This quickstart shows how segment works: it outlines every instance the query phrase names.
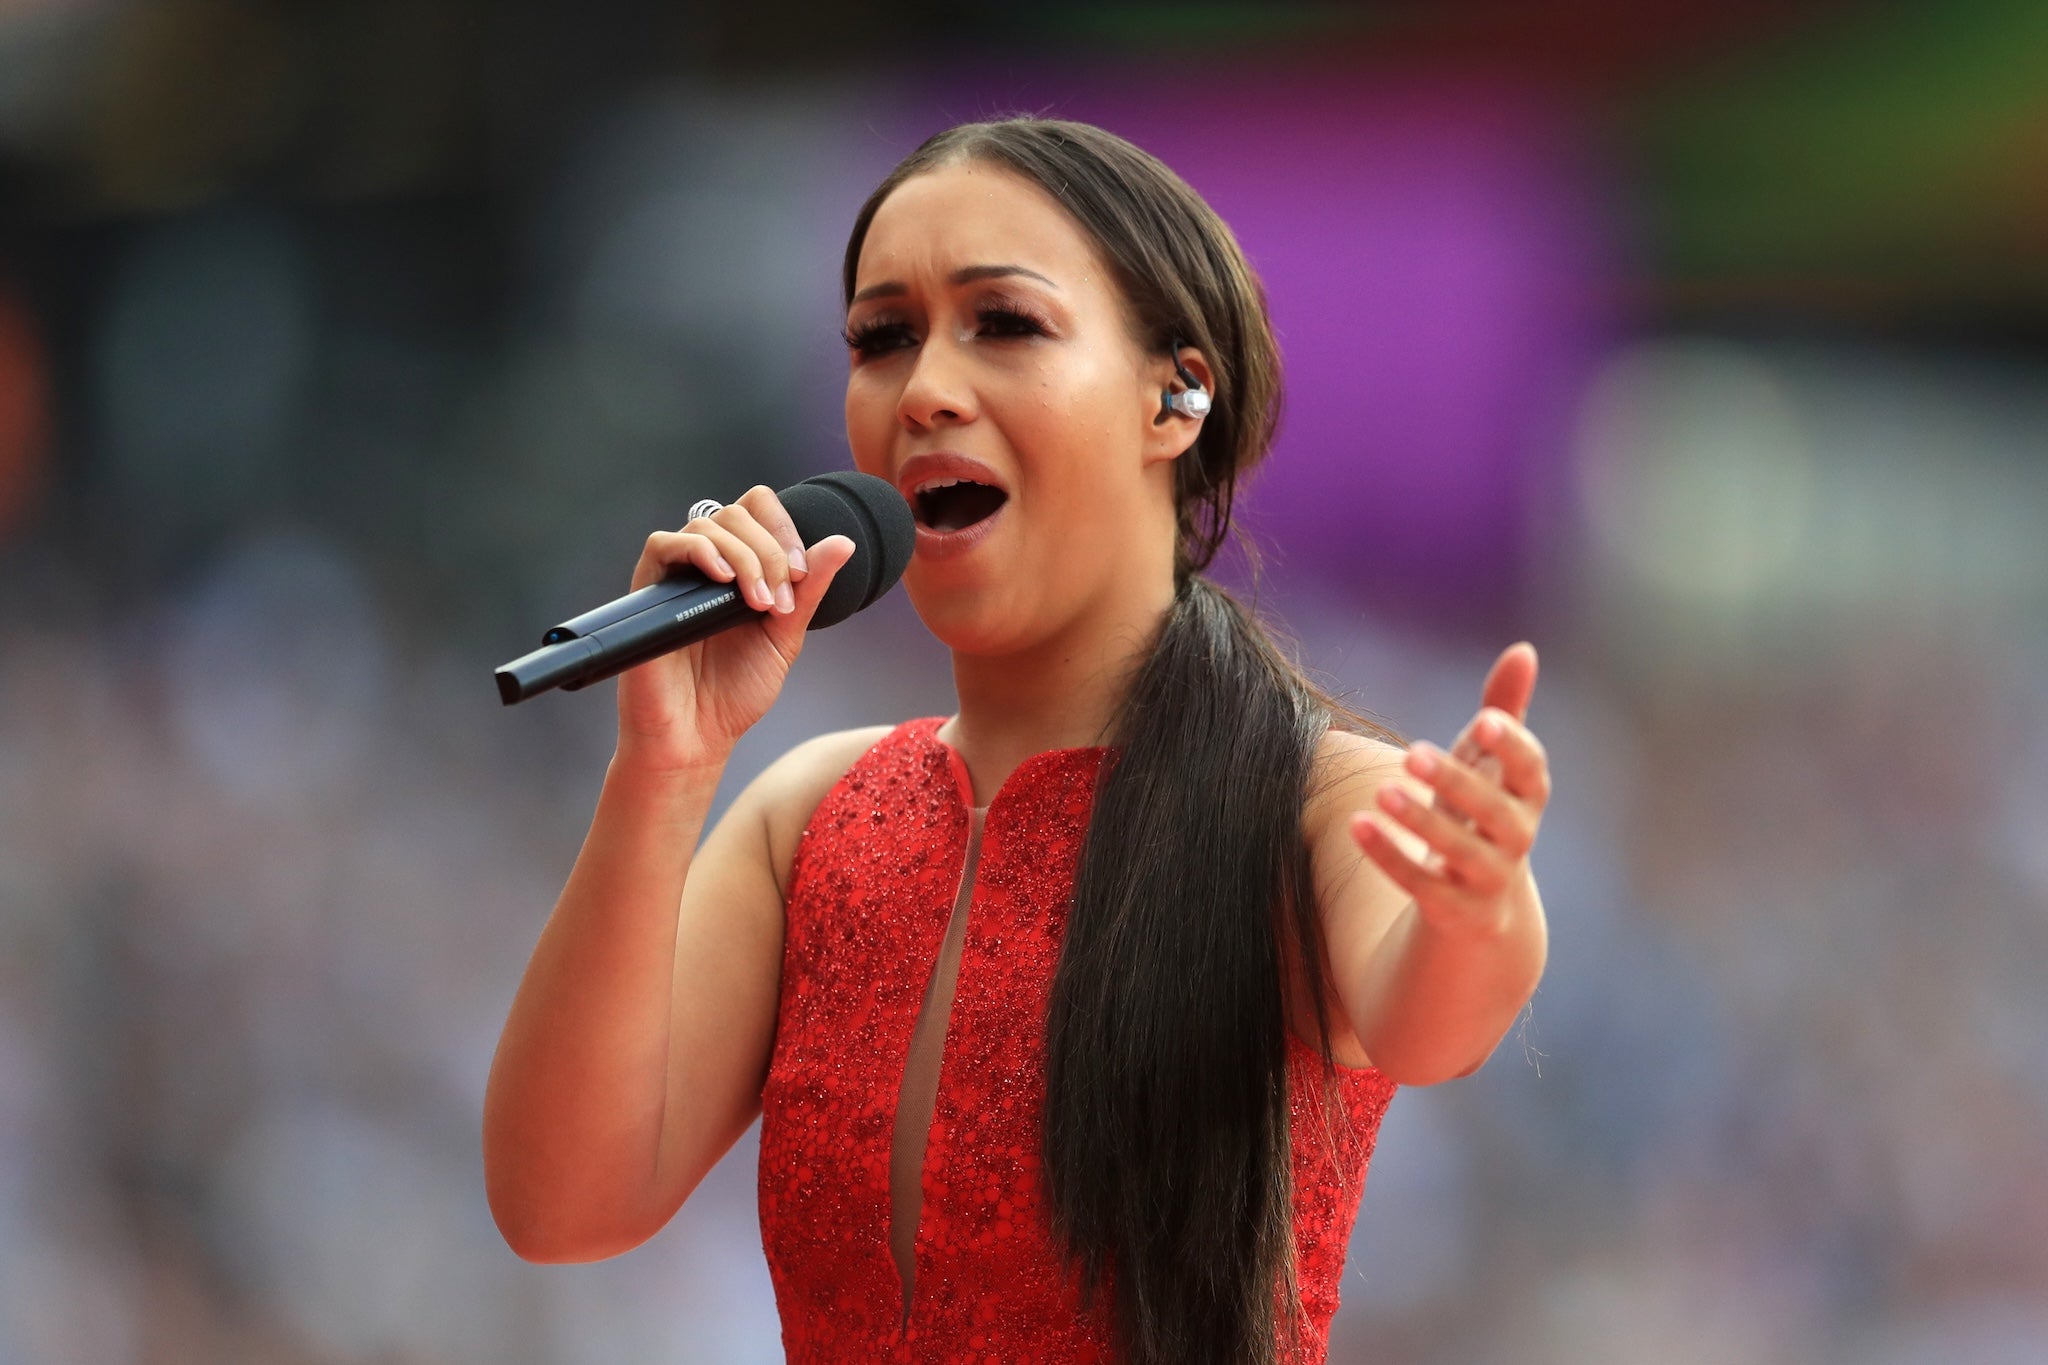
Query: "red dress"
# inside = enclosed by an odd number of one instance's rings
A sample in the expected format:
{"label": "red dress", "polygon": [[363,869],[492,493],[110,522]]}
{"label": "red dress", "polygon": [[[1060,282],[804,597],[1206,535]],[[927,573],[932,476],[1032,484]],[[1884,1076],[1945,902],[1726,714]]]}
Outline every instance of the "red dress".
{"label": "red dress", "polygon": [[[905,1319],[903,1283],[889,1245],[891,1136],[910,1040],[963,874],[973,796],[965,765],[926,718],[901,725],[859,759],[819,805],[794,855],[776,1040],[764,1091],[758,1199],[764,1243],[791,1365],[855,1362],[1104,1362],[1114,1359],[1108,1310],[1100,1300],[1088,1310],[1050,1238],[1039,1172],[1044,1074],[1043,1023],[1073,875],[1104,750],[1050,750],[1019,765],[990,804],[985,818],[923,1168],[912,1299]],[[1316,1052],[1289,1034],[1295,1227],[1306,1361],[1323,1361],[1347,1245],[1379,1123],[1395,1087],[1377,1069],[1338,1069],[1349,1125],[1323,1123]]]}

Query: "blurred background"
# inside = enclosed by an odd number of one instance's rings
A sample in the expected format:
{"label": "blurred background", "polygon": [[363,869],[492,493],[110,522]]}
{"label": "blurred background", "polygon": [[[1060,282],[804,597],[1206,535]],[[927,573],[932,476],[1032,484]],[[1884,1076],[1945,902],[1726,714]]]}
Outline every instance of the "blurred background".
{"label": "blurred background", "polygon": [[[643,538],[695,500],[845,464],[837,260],[858,202],[927,133],[1015,109],[1099,122],[1163,156],[1232,222],[1268,285],[1290,367],[1287,423],[1244,519],[1268,553],[1257,595],[1328,679],[1410,736],[1451,737],[1500,646],[1526,636],[1544,657],[1533,715],[1559,783],[1535,860],[1553,922],[1553,962],[1529,1015],[1476,1078],[1396,1098],[1366,1192],[1330,1360],[1378,1365],[1655,1361],[1921,1365],[2048,1360],[2048,41],[2048,8],[2029,0],[1888,4],[1561,0],[1557,3],[832,5],[442,0],[0,0],[0,1364],[778,1361],[781,1346],[754,1210],[751,1136],[647,1247],[594,1267],[526,1266],[496,1237],[482,1193],[478,1132],[486,1067],[521,968],[580,844],[613,740],[610,687],[501,709],[487,675],[552,623],[622,591]],[[729,791],[797,737],[952,708],[946,660],[899,594],[813,648],[734,766]]]}

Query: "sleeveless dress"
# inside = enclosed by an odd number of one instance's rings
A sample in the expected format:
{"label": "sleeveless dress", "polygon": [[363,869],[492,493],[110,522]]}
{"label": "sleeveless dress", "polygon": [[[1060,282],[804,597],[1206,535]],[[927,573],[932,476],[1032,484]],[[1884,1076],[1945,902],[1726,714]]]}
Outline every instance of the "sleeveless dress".
{"label": "sleeveless dress", "polygon": [[[961,757],[936,736],[941,717],[904,723],[864,754],[822,800],[794,855],[776,1039],[763,1094],[759,1181],[759,1220],[791,1365],[851,1362],[1111,1362],[1117,1355],[1105,1296],[1085,1306],[1077,1279],[1053,1246],[1039,1174],[1045,1078],[1043,1024],[1076,863],[1105,749],[1050,750],[1020,764],[989,804],[971,870],[972,786]],[[1395,1088],[1377,1069],[1337,1069],[1343,1117],[1325,1113],[1318,1053],[1288,1034],[1297,1275],[1303,1303],[1301,1359],[1323,1362],[1345,1254],[1380,1121]],[[895,1114],[913,1034],[966,870],[969,878],[955,995],[944,1028],[933,1117],[924,1151],[910,1298],[891,1248],[891,1156]]]}

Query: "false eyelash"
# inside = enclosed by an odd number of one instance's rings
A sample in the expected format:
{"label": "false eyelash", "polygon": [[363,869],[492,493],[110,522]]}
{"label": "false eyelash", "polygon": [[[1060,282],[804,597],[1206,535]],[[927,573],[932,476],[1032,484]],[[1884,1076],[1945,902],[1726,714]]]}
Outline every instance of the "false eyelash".
{"label": "false eyelash", "polygon": [[977,311],[977,319],[985,325],[994,318],[1021,324],[1028,332],[1042,334],[1051,330],[1049,322],[1033,310],[1018,302],[999,296],[988,300]]}
{"label": "false eyelash", "polygon": [[[1045,333],[1049,325],[1034,313],[1010,303],[988,303],[977,309],[977,321],[984,326],[996,322],[1021,325],[1022,331],[1003,334],[1010,337]],[[881,351],[880,340],[889,333],[908,330],[907,324],[883,317],[873,319],[842,332],[842,339],[849,348],[870,356]]]}
{"label": "false eyelash", "polygon": [[863,354],[873,354],[880,350],[877,340],[886,333],[907,330],[903,323],[878,318],[842,332],[842,338],[848,347]]}

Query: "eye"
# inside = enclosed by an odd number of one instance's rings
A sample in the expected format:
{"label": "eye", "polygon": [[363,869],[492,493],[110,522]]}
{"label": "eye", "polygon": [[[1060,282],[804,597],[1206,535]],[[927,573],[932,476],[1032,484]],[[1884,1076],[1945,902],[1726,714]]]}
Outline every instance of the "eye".
{"label": "eye", "polygon": [[905,323],[885,318],[874,318],[841,333],[848,348],[864,356],[876,355],[900,348],[912,341],[909,327]]}
{"label": "eye", "polygon": [[1046,326],[1036,317],[1012,306],[991,304],[978,309],[977,316],[984,333],[998,337],[1020,337],[1045,334]]}

